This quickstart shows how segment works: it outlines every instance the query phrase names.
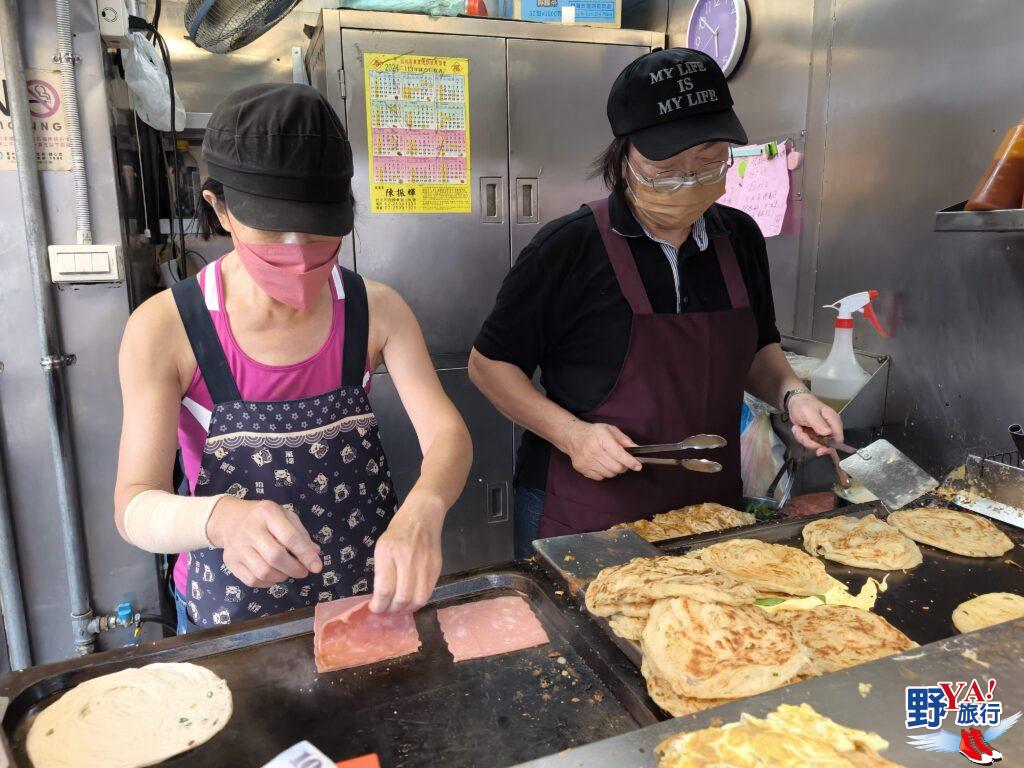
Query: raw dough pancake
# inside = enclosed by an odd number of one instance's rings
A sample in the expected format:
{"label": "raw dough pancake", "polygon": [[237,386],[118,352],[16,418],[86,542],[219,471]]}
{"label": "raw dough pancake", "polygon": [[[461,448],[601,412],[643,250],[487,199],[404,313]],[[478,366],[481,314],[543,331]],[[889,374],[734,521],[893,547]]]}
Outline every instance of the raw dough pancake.
{"label": "raw dough pancake", "polygon": [[678,694],[689,697],[710,699],[739,698],[767,691],[791,680],[808,665],[808,658],[789,630],[771,621],[766,613],[756,606],[707,603],[681,597],[656,602],[652,608],[642,638],[642,650],[650,672],[663,680]]}
{"label": "raw dough pancake", "polygon": [[157,764],[206,742],[224,728],[232,714],[232,696],[225,681],[204,667],[189,663],[156,663],[87,680],[69,691],[39,714],[27,736],[27,750],[34,768],[138,768]]}
{"label": "raw dough pancake", "polygon": [[437,613],[438,621],[446,642],[455,662],[498,655],[549,643],[549,637],[525,600],[521,596],[510,595],[458,605],[441,609]]}
{"label": "raw dough pancake", "polygon": [[698,699],[680,695],[674,691],[670,685],[651,671],[645,659],[640,670],[646,679],[648,693],[652,700],[660,707],[674,717],[680,717],[729,703],[734,699]]}
{"label": "raw dough pancake", "polygon": [[629,523],[617,524],[613,529],[631,529],[650,542],[717,531],[756,523],[756,518],[751,514],[713,503],[706,503],[686,507],[655,515],[651,520],[639,520]]}
{"label": "raw dough pancake", "polygon": [[805,768],[812,765],[824,768],[902,768],[898,764],[883,758],[877,753],[888,748],[888,743],[877,734],[844,727],[821,715],[807,704],[796,706],[783,704],[763,719],[743,713],[740,721],[677,735],[660,743],[655,750],[659,758],[658,768],[706,768],[710,766],[728,766],[732,768]]}
{"label": "raw dough pancake", "polygon": [[965,633],[1024,617],[1024,596],[1012,593],[995,592],[981,595],[958,605],[952,615],[953,622],[958,631]]}
{"label": "raw dough pancake", "polygon": [[872,515],[860,518],[845,515],[813,521],[804,526],[802,533],[805,548],[810,554],[855,567],[890,571],[911,569],[922,563],[923,557],[917,545],[897,529]]}
{"label": "raw dough pancake", "polygon": [[375,614],[369,611],[370,596],[355,596],[317,604],[315,609],[314,632],[314,653],[317,671],[322,673],[359,666],[395,658],[416,652],[421,643],[412,613],[396,614]]}
{"label": "raw dough pancake", "polygon": [[887,521],[913,540],[957,554],[972,557],[992,557],[1004,554],[1014,547],[1013,542],[988,519],[974,514],[942,508],[920,508],[891,512]]}
{"label": "raw dough pancake", "polygon": [[758,596],[754,589],[694,558],[685,556],[662,556],[651,558],[636,558],[624,564],[603,569],[588,587],[585,598],[587,609],[596,616],[609,616],[619,613],[637,618],[645,617],[652,602],[659,599],[686,595],[696,600],[734,604],[752,603]]}
{"label": "raw dough pancake", "polygon": [[789,629],[810,658],[812,664],[804,671],[812,675],[825,674],[871,661],[916,647],[915,643],[881,616],[853,607],[837,605],[823,605],[809,610],[783,610],[770,615],[773,620]]}
{"label": "raw dough pancake", "polygon": [[788,595],[809,596],[825,594],[836,582],[827,574],[823,563],[800,550],[786,545],[769,543],[754,539],[728,539],[691,554],[717,570],[751,585],[764,595],[784,594]]}

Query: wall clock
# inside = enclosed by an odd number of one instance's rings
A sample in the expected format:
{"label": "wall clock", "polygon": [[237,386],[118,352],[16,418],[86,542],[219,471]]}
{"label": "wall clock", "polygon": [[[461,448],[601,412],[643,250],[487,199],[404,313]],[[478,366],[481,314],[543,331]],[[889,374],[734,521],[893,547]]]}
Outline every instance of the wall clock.
{"label": "wall clock", "polygon": [[749,33],[748,9],[745,0],[697,0],[690,17],[687,32],[687,43],[689,47],[705,52],[717,62],[727,78],[735,71],[744,55]]}

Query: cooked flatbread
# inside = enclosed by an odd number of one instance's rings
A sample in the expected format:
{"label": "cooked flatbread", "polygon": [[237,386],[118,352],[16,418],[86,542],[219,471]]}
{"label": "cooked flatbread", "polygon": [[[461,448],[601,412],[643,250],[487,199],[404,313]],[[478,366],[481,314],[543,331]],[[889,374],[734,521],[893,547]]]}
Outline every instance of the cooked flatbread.
{"label": "cooked flatbread", "polygon": [[624,564],[603,569],[588,587],[585,598],[587,608],[593,615],[610,616],[618,613],[637,618],[645,617],[652,602],[660,599],[685,595],[697,600],[739,604],[752,602],[758,597],[755,590],[731,577],[718,572],[709,565],[697,559],[684,556],[662,556],[651,558],[636,558]]}
{"label": "cooked flatbread", "polygon": [[713,503],[703,503],[655,515],[651,520],[641,520],[615,525],[612,529],[631,529],[650,542],[717,531],[756,523],[756,518],[751,514]]}
{"label": "cooked flatbread", "polygon": [[736,698],[754,695],[789,682],[808,664],[808,658],[789,630],[771,621],[766,613],[756,606],[700,602],[687,597],[659,600],[653,605],[642,638],[642,650],[650,672],[660,678],[678,694],[688,697],[709,699]]}
{"label": "cooked flatbread", "polygon": [[616,635],[625,639],[637,642],[641,641],[643,629],[646,625],[647,620],[646,616],[641,618],[619,614],[615,614],[608,619],[611,628]]}
{"label": "cooked flatbread", "polygon": [[1024,596],[1012,593],[995,592],[981,595],[960,604],[953,611],[952,620],[958,631],[965,633],[1024,617]]}
{"label": "cooked flatbread", "polygon": [[232,696],[225,681],[204,667],[189,663],[154,663],[141,668],[133,668],[91,679],[73,688],[39,714],[28,733],[27,749],[34,768],[80,768],[84,766],[103,766],[107,768],[138,768],[157,764],[207,741],[224,728],[232,714]]}
{"label": "cooked flatbread", "polygon": [[813,521],[804,526],[802,533],[805,548],[810,554],[855,567],[890,571],[911,569],[922,563],[923,558],[919,548],[912,540],[892,526],[872,515],[860,518],[844,515]]}
{"label": "cooked flatbread", "polygon": [[786,545],[767,543],[759,540],[742,538],[723,541],[690,554],[719,571],[751,585],[763,595],[777,594],[807,596],[823,594],[835,584],[835,580],[828,575],[822,562],[800,550]]}
{"label": "cooked flatbread", "polygon": [[822,605],[813,609],[779,611],[771,615],[772,620],[788,628],[808,655],[811,663],[806,672],[812,675],[826,674],[895,654],[917,645],[882,617],[868,611],[842,605]]}
{"label": "cooked flatbread", "polygon": [[641,666],[641,670],[646,680],[648,693],[652,700],[660,707],[674,717],[680,717],[729,703],[734,699],[699,699],[680,695],[664,680],[655,674],[644,659]]}
{"label": "cooked flatbread", "polygon": [[782,704],[764,719],[742,714],[740,721],[677,735],[662,742],[655,748],[659,758],[658,768],[706,768],[710,766],[728,766],[732,768],[805,768],[812,765],[824,768],[902,768],[899,764],[884,759],[877,753],[888,748],[888,743],[877,734],[844,727],[821,715],[806,703],[796,706]]}
{"label": "cooked flatbread", "polygon": [[1012,540],[986,518],[965,512],[941,508],[920,508],[892,512],[886,521],[915,541],[957,554],[972,557],[992,557],[1004,554],[1014,547]]}

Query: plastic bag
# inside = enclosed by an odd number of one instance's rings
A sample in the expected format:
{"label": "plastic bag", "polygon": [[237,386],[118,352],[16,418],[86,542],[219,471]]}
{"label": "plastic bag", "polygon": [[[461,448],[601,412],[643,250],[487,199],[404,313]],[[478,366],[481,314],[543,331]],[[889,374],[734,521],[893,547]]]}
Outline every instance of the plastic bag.
{"label": "plastic bag", "polygon": [[744,497],[759,497],[764,495],[783,463],[785,454],[785,445],[775,433],[768,412],[751,406],[745,401],[742,407],[740,444],[741,462],[741,474]]}
{"label": "plastic bag", "polygon": [[[133,95],[133,105],[138,117],[158,131],[170,131],[169,88],[167,75],[160,55],[142,32],[136,31],[129,34],[131,45],[121,53],[126,82]],[[174,97],[174,126],[177,131],[185,130],[186,112],[176,91]]]}

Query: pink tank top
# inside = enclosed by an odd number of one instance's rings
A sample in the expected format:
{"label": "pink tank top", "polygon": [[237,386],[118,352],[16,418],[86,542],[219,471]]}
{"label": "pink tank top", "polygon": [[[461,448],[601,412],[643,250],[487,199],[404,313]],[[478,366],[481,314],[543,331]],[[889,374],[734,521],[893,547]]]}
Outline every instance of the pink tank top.
{"label": "pink tank top", "polygon": [[[344,291],[340,268],[336,266],[331,274],[330,285],[334,297],[332,325],[327,338],[319,350],[307,359],[288,366],[274,366],[263,364],[246,355],[233,336],[225,307],[221,271],[222,258],[201,269],[198,278],[211,318],[241,396],[244,400],[270,402],[297,399],[329,392],[341,386],[345,328]],[[184,469],[190,492],[194,492],[213,406],[213,402],[198,367],[183,398],[179,416],[178,439],[182,454]],[[178,558],[174,571],[174,584],[179,591],[185,591],[188,562],[187,552]],[[370,373],[368,364],[363,386],[369,391]]]}

